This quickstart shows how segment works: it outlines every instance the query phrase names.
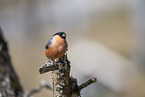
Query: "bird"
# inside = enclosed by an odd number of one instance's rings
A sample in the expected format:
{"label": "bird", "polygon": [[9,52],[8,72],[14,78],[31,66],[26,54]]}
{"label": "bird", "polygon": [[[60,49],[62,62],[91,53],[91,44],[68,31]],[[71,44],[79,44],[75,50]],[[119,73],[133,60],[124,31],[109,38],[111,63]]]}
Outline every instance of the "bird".
{"label": "bird", "polygon": [[48,42],[45,47],[45,55],[48,59],[52,59],[53,60],[57,58],[61,58],[66,52],[68,48],[68,44],[66,40],[66,36],[67,36],[65,32],[58,32],[54,34]]}

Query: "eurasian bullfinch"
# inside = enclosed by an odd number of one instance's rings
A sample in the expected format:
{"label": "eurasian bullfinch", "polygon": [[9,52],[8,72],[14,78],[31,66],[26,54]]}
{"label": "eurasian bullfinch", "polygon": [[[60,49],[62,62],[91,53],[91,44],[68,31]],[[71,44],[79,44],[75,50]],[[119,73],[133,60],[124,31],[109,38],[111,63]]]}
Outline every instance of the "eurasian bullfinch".
{"label": "eurasian bullfinch", "polygon": [[68,49],[68,45],[66,39],[66,33],[64,32],[57,32],[57,34],[56,32],[48,42],[45,47],[45,54],[47,58],[52,59],[59,58],[63,56],[67,50]]}

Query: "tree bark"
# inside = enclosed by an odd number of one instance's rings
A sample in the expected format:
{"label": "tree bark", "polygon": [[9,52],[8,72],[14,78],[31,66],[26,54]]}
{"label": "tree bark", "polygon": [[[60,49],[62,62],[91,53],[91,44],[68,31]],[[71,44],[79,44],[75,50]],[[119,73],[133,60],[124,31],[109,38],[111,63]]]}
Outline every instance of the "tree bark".
{"label": "tree bark", "polygon": [[85,82],[80,85],[78,85],[77,80],[78,79],[76,79],[71,76],[70,75],[70,69],[71,67],[70,62],[67,57],[67,55],[64,55],[64,56],[60,58],[60,60],[56,62],[49,60],[41,66],[39,70],[40,74],[42,74],[47,72],[54,71],[52,72],[53,78],[52,77],[53,81],[52,79],[53,87],[53,97],[81,97],[80,93],[82,89],[93,83],[97,82],[97,78],[93,78],[88,80],[88,81]]}
{"label": "tree bark", "polygon": [[18,78],[18,77],[12,65],[10,57],[8,52],[8,48],[7,43],[3,35],[2,29],[0,27],[0,97],[22,97],[23,95],[23,90]]}

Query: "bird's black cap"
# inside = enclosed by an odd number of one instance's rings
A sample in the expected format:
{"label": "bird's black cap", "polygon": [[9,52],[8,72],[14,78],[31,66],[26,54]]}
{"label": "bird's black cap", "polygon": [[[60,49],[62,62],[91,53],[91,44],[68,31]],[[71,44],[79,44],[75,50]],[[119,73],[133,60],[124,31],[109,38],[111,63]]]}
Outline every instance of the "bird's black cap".
{"label": "bird's black cap", "polygon": [[58,32],[56,33],[52,36],[59,35],[61,38],[66,39],[66,35],[67,36],[65,32]]}

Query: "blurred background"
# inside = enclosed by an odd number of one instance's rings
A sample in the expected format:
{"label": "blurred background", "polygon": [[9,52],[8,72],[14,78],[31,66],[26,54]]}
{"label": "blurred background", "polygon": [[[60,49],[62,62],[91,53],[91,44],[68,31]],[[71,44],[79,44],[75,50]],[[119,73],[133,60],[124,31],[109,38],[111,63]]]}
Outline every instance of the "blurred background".
{"label": "blurred background", "polygon": [[[67,40],[69,44],[68,57],[71,62],[71,75],[76,78],[80,84],[88,79],[96,76],[99,80],[98,82],[84,89],[81,93],[83,97],[145,97],[145,30],[145,0],[75,0],[71,1],[65,0],[58,1],[54,0],[0,0],[0,25],[2,28],[7,41],[8,41],[10,53],[14,67],[18,75],[23,86],[25,91],[29,91],[33,88],[36,88],[41,80],[46,80],[50,85],[51,81],[51,73],[47,73],[42,75],[39,74],[39,68],[47,59],[44,54],[44,50],[45,45],[50,38],[55,33],[59,31],[63,31],[67,33]],[[52,97],[52,91],[44,89],[39,93],[34,95],[34,97]]]}

